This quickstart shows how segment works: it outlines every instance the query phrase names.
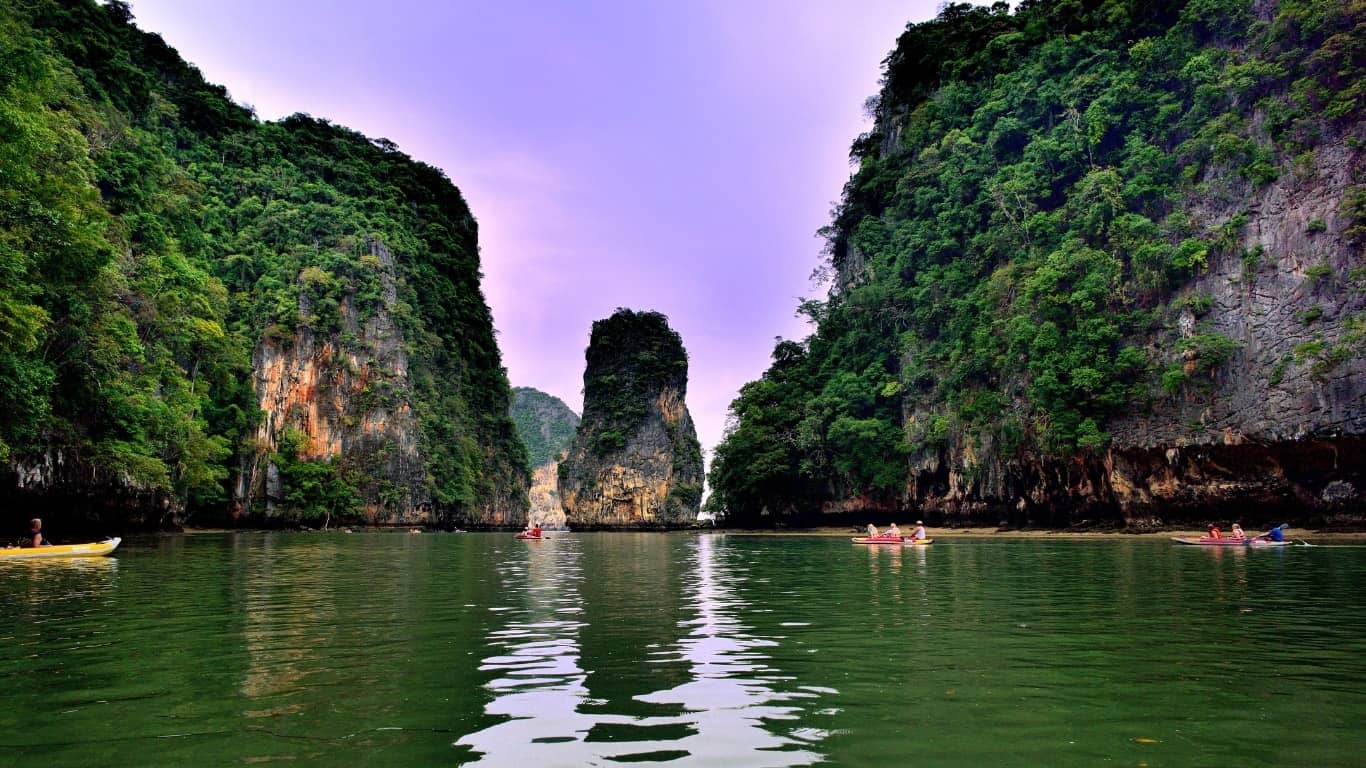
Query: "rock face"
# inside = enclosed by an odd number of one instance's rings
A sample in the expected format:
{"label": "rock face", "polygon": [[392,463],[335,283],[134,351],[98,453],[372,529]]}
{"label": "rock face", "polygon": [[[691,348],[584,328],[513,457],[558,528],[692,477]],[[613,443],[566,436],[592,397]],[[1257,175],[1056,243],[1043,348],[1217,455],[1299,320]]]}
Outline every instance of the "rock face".
{"label": "rock face", "polygon": [[[1363,262],[1361,244],[1352,241],[1345,204],[1364,165],[1361,153],[1341,134],[1315,148],[1312,165],[1257,189],[1218,169],[1208,174],[1208,187],[1220,192],[1188,205],[1188,215],[1208,232],[1217,232],[1241,215],[1240,247],[1220,255],[1172,301],[1167,332],[1148,341],[1150,350],[1180,348],[1174,341],[1192,336],[1197,325],[1236,341],[1239,347],[1223,367],[1196,373],[1193,362],[1178,354],[1165,361],[1195,374],[1177,392],[1105,424],[1113,439],[1105,454],[1062,461],[1028,455],[1004,458],[991,447],[954,440],[947,448],[913,455],[907,495],[923,509],[948,522],[1062,524],[1120,519],[1126,526],[1139,528],[1175,519],[1308,519],[1320,524],[1359,524],[1363,518],[1362,491],[1366,488],[1366,295],[1359,281]],[[839,502],[827,505],[828,512],[846,512]],[[851,499],[847,511],[870,506]],[[1208,305],[1198,318],[1189,306]],[[908,413],[908,424],[925,414]]]}
{"label": "rock face", "polygon": [[546,529],[566,529],[566,515],[558,492],[558,473],[559,461],[546,463],[534,468],[529,492],[530,510],[528,516],[529,523],[537,524]]}
{"label": "rock face", "polygon": [[687,357],[680,338],[661,313],[621,309],[609,318],[594,323],[586,355],[584,415],[568,454],[559,467],[558,487],[568,526],[577,529],[608,528],[669,528],[693,525],[700,507],[703,471],[700,447],[685,402],[687,379]]}
{"label": "rock face", "polygon": [[[255,430],[254,452],[244,456],[236,490],[237,514],[272,516],[283,497],[279,471],[272,459],[284,430],[299,430],[306,438],[296,458],[306,461],[337,462],[355,471],[366,523],[375,524],[439,524],[426,486],[423,459],[418,443],[418,426],[412,412],[408,359],[401,332],[392,315],[396,297],[394,257],[383,243],[371,240],[368,249],[379,265],[383,302],[362,321],[352,295],[344,296],[339,306],[342,333],[319,335],[302,323],[291,338],[263,337],[252,355],[258,406],[263,415]],[[299,316],[310,317],[308,293],[299,293]]]}
{"label": "rock face", "polygon": [[532,483],[529,493],[530,505],[529,520],[547,528],[564,528],[565,518],[557,487],[559,461],[570,447],[581,419],[561,399],[532,388],[518,387],[513,389],[513,400],[508,412],[528,450],[529,463],[532,470]]}

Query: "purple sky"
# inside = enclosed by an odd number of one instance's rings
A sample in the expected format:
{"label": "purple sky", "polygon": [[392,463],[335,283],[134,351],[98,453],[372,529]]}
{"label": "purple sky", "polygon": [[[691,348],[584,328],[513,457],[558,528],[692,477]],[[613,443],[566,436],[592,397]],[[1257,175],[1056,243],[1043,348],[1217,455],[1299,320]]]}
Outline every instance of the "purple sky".
{"label": "purple sky", "polygon": [[721,435],[728,406],[741,385],[766,370],[775,337],[801,338],[808,330],[793,314],[799,297],[824,293],[808,281],[822,245],[816,236],[850,172],[847,147],[868,125],[861,106],[877,89],[881,62],[908,21],[932,18],[939,0],[629,0],[440,2],[329,0],[132,0],[139,26],[158,34],[265,120],[303,111],[397,143],[409,155],[444,169],[467,198],[479,223],[485,288],[511,383],[546,390],[581,412],[584,353],[592,323],[621,306],[662,311],[682,337],[691,359],[688,403],[708,457]]}

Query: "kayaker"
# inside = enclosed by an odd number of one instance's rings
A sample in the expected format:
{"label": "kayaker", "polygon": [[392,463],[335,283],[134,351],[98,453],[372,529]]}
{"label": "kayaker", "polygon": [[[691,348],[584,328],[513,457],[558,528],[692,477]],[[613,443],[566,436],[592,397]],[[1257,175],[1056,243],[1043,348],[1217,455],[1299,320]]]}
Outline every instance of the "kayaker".
{"label": "kayaker", "polygon": [[42,522],[40,518],[35,518],[30,521],[30,530],[27,538],[22,546],[27,547],[32,547],[49,546],[52,544],[44,538],[41,532]]}
{"label": "kayaker", "polygon": [[894,522],[884,531],[883,536],[887,538],[902,538],[902,535],[896,523]]}
{"label": "kayaker", "polygon": [[877,538],[879,535],[878,529],[871,523],[867,525],[867,536],[870,538]]}
{"label": "kayaker", "polygon": [[923,521],[917,520],[916,523],[916,528],[911,535],[912,540],[923,540],[927,538],[925,527],[924,529]]}
{"label": "kayaker", "polygon": [[1281,524],[1280,526],[1274,527],[1258,538],[1264,540],[1276,542],[1283,542],[1284,540],[1283,530],[1288,528],[1288,524]]}
{"label": "kayaker", "polygon": [[1235,539],[1241,539],[1245,538],[1245,534],[1239,523],[1233,523],[1231,530],[1231,537]]}
{"label": "kayaker", "polygon": [[1208,538],[1215,539],[1220,539],[1222,538],[1220,529],[1217,526],[1211,525],[1208,530]]}

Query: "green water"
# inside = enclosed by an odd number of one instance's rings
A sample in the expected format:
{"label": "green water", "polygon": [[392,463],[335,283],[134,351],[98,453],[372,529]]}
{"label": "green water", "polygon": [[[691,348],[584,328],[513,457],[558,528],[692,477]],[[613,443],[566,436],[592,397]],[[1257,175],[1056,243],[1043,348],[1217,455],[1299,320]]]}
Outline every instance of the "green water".
{"label": "green water", "polygon": [[68,563],[0,563],[0,765],[50,766],[306,765],[451,766],[465,764],[530,768],[653,762],[718,766],[1237,765],[1359,765],[1366,750],[1366,547],[1212,551],[1155,541],[951,541],[916,550],[866,548],[837,538],[662,534],[571,534],[531,543],[496,534],[251,534],[146,539],[125,543],[114,558]]}

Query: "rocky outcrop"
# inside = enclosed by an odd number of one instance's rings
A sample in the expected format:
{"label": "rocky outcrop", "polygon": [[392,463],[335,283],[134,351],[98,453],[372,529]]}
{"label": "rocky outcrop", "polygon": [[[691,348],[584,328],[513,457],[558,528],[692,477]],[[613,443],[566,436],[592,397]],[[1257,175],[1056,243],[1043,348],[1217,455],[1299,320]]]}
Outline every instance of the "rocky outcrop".
{"label": "rocky outcrop", "polygon": [[[0,473],[7,481],[0,485],[0,506],[11,531],[18,533],[32,516],[41,516],[60,531],[61,543],[71,543],[75,538],[118,534],[139,530],[156,530],[176,527],[180,508],[169,495],[157,489],[147,487],[128,475],[100,469],[74,449],[54,447],[44,453],[11,460]],[[8,540],[0,534],[0,545]]]}
{"label": "rocky outcrop", "polygon": [[566,522],[557,487],[559,462],[570,447],[581,419],[562,400],[533,388],[515,387],[509,413],[527,450],[529,462],[533,472],[529,497],[530,505],[529,520],[547,528],[563,528]]}
{"label": "rocky outcrop", "polygon": [[700,447],[685,401],[687,381],[687,357],[680,338],[662,314],[621,309],[608,319],[595,322],[586,355],[584,416],[567,456],[559,467],[558,487],[568,526],[577,529],[606,528],[671,528],[695,524],[700,503],[703,470]]}

